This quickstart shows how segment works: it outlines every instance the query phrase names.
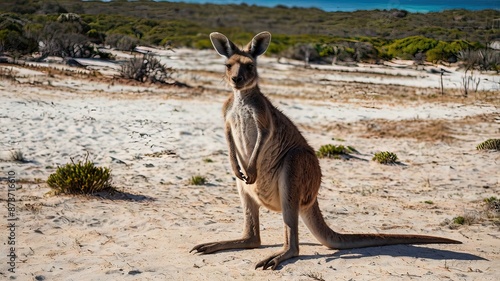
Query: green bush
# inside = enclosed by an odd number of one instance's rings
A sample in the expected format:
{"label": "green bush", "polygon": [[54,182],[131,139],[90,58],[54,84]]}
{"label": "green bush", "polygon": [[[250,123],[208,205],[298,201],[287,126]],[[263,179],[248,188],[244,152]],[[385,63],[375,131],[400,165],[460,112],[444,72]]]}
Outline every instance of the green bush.
{"label": "green bush", "polygon": [[192,176],[189,182],[192,185],[204,185],[208,182],[207,181],[206,177],[197,175],[198,176]]}
{"label": "green bush", "polygon": [[357,153],[357,150],[350,146],[337,145],[327,144],[329,145],[324,145],[320,147],[320,148],[316,153],[318,157],[323,158],[339,158],[339,156],[343,155],[347,155],[350,153]]}
{"label": "green bush", "polygon": [[26,22],[22,19],[15,15],[6,14],[2,14],[0,17],[0,53],[4,52],[8,52],[15,56],[26,54],[36,51],[37,46],[38,42],[25,34],[24,29]]}
{"label": "green bush", "polygon": [[466,41],[462,40],[457,40],[450,42],[440,41],[435,47],[431,49],[426,52],[427,61],[431,62],[446,61],[453,61],[457,59],[459,53],[464,50],[473,49],[475,46]]}
{"label": "green bush", "polygon": [[387,52],[390,56],[394,57],[398,57],[404,59],[412,59],[414,55],[420,52],[424,53],[432,49],[438,45],[438,41],[434,39],[428,38],[421,36],[413,36],[405,38],[396,40],[391,44],[387,46],[388,48]]}
{"label": "green bush", "polygon": [[54,190],[55,194],[91,194],[102,191],[111,190],[113,189],[111,185],[111,170],[106,167],[96,167],[93,162],[88,161],[88,154],[85,161],[78,161],[76,164],[71,158],[71,163],[69,163],[64,166],[57,168],[56,172],[50,175],[46,183]]}
{"label": "green bush", "polygon": [[500,139],[489,139],[477,145],[476,148],[478,150],[499,150],[500,152]]}
{"label": "green bush", "polygon": [[391,152],[385,151],[383,152],[377,152],[372,159],[372,160],[377,162],[381,164],[394,164],[398,162],[398,158],[396,154]]}
{"label": "green bush", "polygon": [[458,216],[454,218],[453,219],[453,223],[460,225],[464,225],[466,221],[464,217],[462,216]]}

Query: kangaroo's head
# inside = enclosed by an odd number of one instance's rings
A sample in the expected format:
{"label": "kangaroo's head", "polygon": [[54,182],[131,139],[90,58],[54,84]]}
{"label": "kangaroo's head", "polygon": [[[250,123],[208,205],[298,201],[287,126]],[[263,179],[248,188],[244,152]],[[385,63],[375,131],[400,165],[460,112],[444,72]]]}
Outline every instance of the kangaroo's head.
{"label": "kangaroo's head", "polygon": [[258,76],[256,66],[256,59],[266,51],[270,43],[271,35],[269,32],[265,31],[258,34],[249,42],[245,48],[240,49],[223,34],[216,32],[210,34],[210,38],[213,45],[218,54],[226,58],[226,68],[225,79],[233,89],[239,91],[249,89],[255,87],[258,81]]}

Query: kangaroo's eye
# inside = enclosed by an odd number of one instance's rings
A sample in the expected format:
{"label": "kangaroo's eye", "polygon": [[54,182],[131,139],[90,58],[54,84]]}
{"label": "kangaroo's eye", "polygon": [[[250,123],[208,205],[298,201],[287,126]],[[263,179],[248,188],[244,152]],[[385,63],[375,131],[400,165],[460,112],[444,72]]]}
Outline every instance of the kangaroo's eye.
{"label": "kangaroo's eye", "polygon": [[231,69],[232,65],[231,64],[227,64],[225,65],[228,70]]}

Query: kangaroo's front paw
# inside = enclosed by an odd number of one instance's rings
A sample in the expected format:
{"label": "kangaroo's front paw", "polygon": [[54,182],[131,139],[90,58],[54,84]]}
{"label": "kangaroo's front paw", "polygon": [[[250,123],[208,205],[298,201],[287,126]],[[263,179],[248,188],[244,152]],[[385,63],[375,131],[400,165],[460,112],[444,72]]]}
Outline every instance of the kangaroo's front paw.
{"label": "kangaroo's front paw", "polygon": [[244,179],[244,182],[248,184],[254,184],[257,178],[257,174],[255,169],[248,168],[246,175]]}
{"label": "kangaroo's front paw", "polygon": [[243,171],[241,170],[237,171],[239,172],[238,177],[239,179],[245,182],[247,181],[247,177]]}
{"label": "kangaroo's front paw", "polygon": [[256,176],[247,176],[244,178],[244,182],[247,184],[254,184],[256,180]]}

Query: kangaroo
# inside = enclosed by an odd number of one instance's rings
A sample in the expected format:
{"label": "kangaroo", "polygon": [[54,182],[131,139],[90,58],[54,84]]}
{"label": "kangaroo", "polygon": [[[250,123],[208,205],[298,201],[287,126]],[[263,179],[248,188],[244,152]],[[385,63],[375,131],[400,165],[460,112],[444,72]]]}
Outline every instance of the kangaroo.
{"label": "kangaroo", "polygon": [[226,65],[225,79],[234,91],[223,105],[223,114],[225,122],[225,132],[229,149],[229,157],[232,169],[235,175],[244,215],[243,237],[239,239],[199,244],[190,250],[206,255],[221,250],[258,248],[261,244],[259,226],[259,207],[263,206],[274,211],[282,212],[285,234],[284,244],[282,249],[256,264],[255,268],[276,269],[281,262],[299,255],[298,219],[299,215],[313,235],[325,246],[332,249],[345,249],[400,244],[430,244],[435,243],[462,244],[458,241],[439,237],[419,235],[379,234],[343,234],[333,231],[325,222],[319,207],[317,197],[322,175],[318,159],[313,149],[307,142],[293,122],[274,106],[266,96],[259,90],[257,68],[257,57],[266,52],[271,40],[271,33],[262,31],[252,39],[245,48],[240,49],[223,34],[215,32],[210,34],[211,41],[218,54],[226,58]]}

